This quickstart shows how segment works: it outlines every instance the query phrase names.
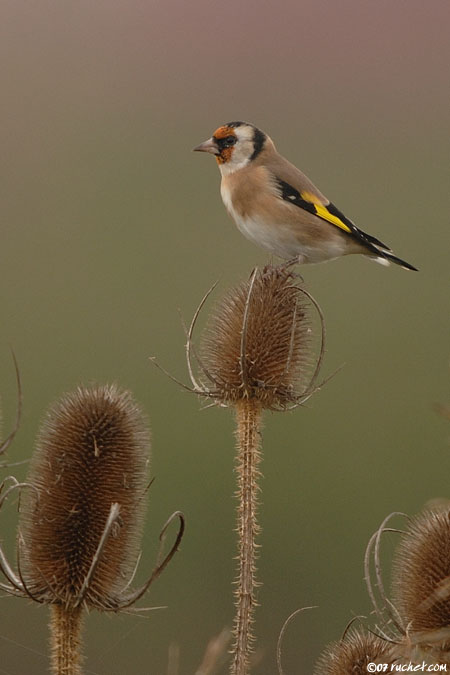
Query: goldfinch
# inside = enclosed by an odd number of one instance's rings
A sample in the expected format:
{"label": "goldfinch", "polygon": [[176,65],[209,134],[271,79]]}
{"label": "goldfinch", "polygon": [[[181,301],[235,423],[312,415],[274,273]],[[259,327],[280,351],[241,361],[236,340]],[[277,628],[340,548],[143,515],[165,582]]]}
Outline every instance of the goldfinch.
{"label": "goldfinch", "polygon": [[234,121],[219,127],[208,140],[195,147],[195,151],[207,152],[215,155],[221,174],[221,195],[225,206],[240,231],[249,239],[279,257],[302,263],[318,263],[349,254],[359,253],[387,266],[392,262],[410,270],[417,270],[412,265],[395,256],[390,248],[374,237],[362,231],[327,199],[302,172],[278,153],[271,138],[255,126],[246,122]]}

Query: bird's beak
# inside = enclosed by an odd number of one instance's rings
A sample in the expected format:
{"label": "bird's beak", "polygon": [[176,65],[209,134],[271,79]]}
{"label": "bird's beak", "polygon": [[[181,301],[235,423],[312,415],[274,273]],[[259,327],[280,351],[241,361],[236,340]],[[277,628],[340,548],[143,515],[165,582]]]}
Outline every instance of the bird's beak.
{"label": "bird's beak", "polygon": [[208,152],[215,155],[219,154],[217,145],[214,139],[215,138],[211,138],[202,143],[194,148],[193,147],[193,151]]}

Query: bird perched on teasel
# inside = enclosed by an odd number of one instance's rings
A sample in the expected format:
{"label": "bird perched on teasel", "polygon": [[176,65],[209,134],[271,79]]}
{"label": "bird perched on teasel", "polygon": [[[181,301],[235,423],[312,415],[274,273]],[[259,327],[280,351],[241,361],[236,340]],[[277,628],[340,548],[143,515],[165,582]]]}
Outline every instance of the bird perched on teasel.
{"label": "bird perched on teasel", "polygon": [[234,220],[239,230],[249,239],[277,256],[300,263],[318,263],[345,255],[359,253],[385,265],[395,263],[406,269],[417,270],[412,265],[394,255],[391,249],[373,236],[362,231],[319,191],[306,175],[278,153],[272,140],[268,135],[250,123],[235,121],[219,127],[208,140],[195,147],[195,151],[209,152],[215,155],[222,176],[221,195],[226,208]]}

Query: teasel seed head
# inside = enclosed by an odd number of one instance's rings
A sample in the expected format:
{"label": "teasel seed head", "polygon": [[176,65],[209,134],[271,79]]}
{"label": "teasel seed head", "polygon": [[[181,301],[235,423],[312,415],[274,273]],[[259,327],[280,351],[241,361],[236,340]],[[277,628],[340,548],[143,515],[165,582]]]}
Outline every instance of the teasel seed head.
{"label": "teasel seed head", "polygon": [[393,582],[394,602],[402,617],[409,639],[415,643],[435,645],[444,650],[450,649],[450,507],[428,509],[412,520],[398,547],[393,567]]}
{"label": "teasel seed head", "polygon": [[149,433],[141,412],[129,393],[112,386],[81,387],[63,397],[48,412],[41,429],[27,482],[36,489],[27,493],[21,508],[20,525],[20,575],[28,595],[41,602],[63,604],[69,608],[83,604],[100,609],[119,609],[123,601],[122,592],[134,571],[143,521],[149,462]]}
{"label": "teasel seed head", "polygon": [[314,675],[367,675],[368,671],[367,667],[369,663],[382,664],[392,664],[391,646],[388,642],[369,632],[358,629],[350,629],[341,640],[330,644],[321,655],[314,670]]}
{"label": "teasel seed head", "polygon": [[[299,278],[285,266],[267,266],[262,269],[255,269],[249,280],[232,289],[217,305],[204,332],[198,359],[200,366],[203,392],[222,404],[233,404],[242,400],[252,400],[269,409],[284,409],[299,404],[313,393],[323,354],[323,343],[324,333],[322,315],[318,306],[306,290],[299,285]],[[318,311],[322,326],[322,348],[314,366],[312,306]]]}

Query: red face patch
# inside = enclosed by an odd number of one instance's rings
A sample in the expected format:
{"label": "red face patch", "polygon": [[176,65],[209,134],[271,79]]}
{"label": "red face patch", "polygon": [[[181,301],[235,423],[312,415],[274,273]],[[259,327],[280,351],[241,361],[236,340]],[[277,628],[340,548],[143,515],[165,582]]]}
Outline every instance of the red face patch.
{"label": "red face patch", "polygon": [[223,125],[214,132],[213,137],[217,142],[219,149],[220,154],[216,155],[216,159],[219,164],[227,163],[231,159],[233,151],[233,145],[227,145],[223,140],[231,136],[236,139],[235,131],[233,127],[227,125]]}
{"label": "red face patch", "polygon": [[221,150],[220,154],[215,156],[218,163],[219,164],[225,163],[229,161],[230,160],[232,155],[233,149],[232,147],[228,147]]}
{"label": "red face patch", "polygon": [[217,139],[220,139],[225,138],[230,135],[235,136],[235,132],[233,127],[230,127],[226,125],[220,127],[214,132],[213,137]]}

